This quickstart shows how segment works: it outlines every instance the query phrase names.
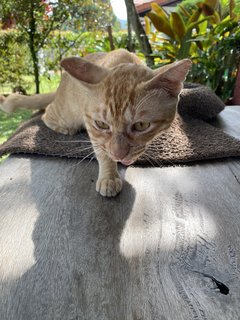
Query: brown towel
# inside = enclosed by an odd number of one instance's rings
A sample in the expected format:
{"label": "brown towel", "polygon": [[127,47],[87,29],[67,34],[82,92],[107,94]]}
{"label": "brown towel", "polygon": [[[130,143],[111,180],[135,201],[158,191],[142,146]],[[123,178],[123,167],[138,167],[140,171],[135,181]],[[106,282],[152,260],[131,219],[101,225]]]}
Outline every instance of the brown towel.
{"label": "brown towel", "polygon": [[178,105],[178,110],[179,114],[183,117],[188,116],[199,119],[206,120],[211,119],[215,117],[224,109],[225,105],[217,95],[211,90],[207,87],[199,84],[188,83],[184,83],[184,88],[180,95],[180,99]]}
{"label": "brown towel", "polygon": [[[139,164],[147,164],[156,166],[167,165],[171,165],[181,163],[186,163],[192,161],[221,158],[236,156],[240,156],[240,141],[226,134],[222,131],[199,119],[187,118],[182,118],[178,116],[168,131],[162,134],[154,140],[145,153],[137,162]],[[90,145],[89,139],[85,131],[73,136],[68,136],[57,133],[47,128],[41,120],[41,116],[39,114],[21,125],[10,139],[0,146],[0,156],[8,153],[13,154],[21,153],[30,154],[35,154],[73,158],[82,158],[86,157],[91,153],[92,149],[87,149]]]}

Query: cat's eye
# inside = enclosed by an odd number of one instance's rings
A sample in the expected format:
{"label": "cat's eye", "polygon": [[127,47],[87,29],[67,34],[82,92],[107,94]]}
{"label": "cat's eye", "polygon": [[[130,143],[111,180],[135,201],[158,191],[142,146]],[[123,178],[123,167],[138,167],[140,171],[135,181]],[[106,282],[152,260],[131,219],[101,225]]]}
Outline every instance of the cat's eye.
{"label": "cat's eye", "polygon": [[148,122],[143,122],[139,121],[141,122],[137,122],[133,125],[132,129],[135,131],[140,131],[138,132],[144,131],[150,127],[150,123]]}
{"label": "cat's eye", "polygon": [[102,121],[100,121],[96,120],[95,123],[98,128],[104,130],[108,130],[109,129],[109,125]]}

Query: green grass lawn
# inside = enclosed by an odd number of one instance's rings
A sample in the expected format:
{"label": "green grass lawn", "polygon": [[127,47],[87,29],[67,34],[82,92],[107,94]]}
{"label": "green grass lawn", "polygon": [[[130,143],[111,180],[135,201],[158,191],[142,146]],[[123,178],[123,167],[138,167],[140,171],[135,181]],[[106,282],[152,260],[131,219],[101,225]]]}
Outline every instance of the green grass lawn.
{"label": "green grass lawn", "polygon": [[[8,114],[0,110],[0,144],[4,143],[14,132],[22,121],[29,119],[31,117],[32,111],[26,110],[18,110],[17,112],[10,114]],[[4,157],[0,157],[0,163],[4,161],[7,157],[8,156],[2,156]]]}
{"label": "green grass lawn", "polygon": [[4,112],[0,110],[0,144],[1,144],[9,138],[14,132],[17,128],[21,122],[31,117],[32,111],[26,110],[19,110],[14,113],[10,114]]}
{"label": "green grass lawn", "polygon": [[[55,74],[49,78],[45,76],[41,76],[40,79],[40,92],[43,93],[51,92],[56,90],[60,81],[60,76],[59,74]],[[35,87],[34,80],[33,76],[23,76],[23,78],[28,85],[26,86],[23,85],[29,95],[34,94],[35,92]],[[10,83],[3,83],[5,84],[0,84],[0,94],[7,94],[11,93],[14,86]]]}

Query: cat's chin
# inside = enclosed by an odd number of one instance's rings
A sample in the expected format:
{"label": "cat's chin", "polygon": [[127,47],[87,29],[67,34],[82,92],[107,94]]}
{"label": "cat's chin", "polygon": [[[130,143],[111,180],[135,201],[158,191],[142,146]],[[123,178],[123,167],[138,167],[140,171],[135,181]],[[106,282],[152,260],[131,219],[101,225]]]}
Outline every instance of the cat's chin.
{"label": "cat's chin", "polygon": [[128,166],[132,164],[136,161],[136,159],[124,160],[125,159],[122,160],[111,158],[114,162],[117,162],[122,164],[126,166]]}
{"label": "cat's chin", "polygon": [[120,163],[126,166],[128,166],[135,162],[135,160],[121,160]]}

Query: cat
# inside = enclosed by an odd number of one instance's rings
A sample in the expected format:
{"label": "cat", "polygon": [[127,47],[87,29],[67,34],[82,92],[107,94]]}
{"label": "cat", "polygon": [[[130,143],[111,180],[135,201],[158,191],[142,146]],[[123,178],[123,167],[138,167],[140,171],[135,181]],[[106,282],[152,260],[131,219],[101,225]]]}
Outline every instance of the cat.
{"label": "cat", "polygon": [[183,82],[191,66],[191,61],[187,59],[181,60],[155,70],[149,68],[135,55],[123,49],[119,49],[108,53],[93,53],[84,58],[74,57],[65,58],[61,61],[61,65],[64,70],[60,84],[55,93],[43,94],[28,96],[13,94],[6,98],[0,97],[1,109],[7,112],[12,112],[18,108],[45,109],[42,119],[46,126],[63,134],[73,134],[81,128],[86,128],[94,149],[99,165],[99,173],[95,189],[103,196],[112,197],[117,195],[122,189],[122,182],[117,169],[117,161],[127,166],[133,163],[145,150],[148,144],[164,130],[168,129],[175,117],[179,96],[183,86]]}

